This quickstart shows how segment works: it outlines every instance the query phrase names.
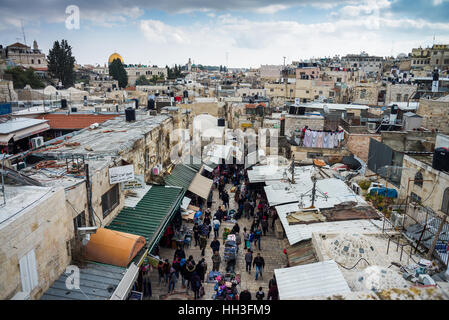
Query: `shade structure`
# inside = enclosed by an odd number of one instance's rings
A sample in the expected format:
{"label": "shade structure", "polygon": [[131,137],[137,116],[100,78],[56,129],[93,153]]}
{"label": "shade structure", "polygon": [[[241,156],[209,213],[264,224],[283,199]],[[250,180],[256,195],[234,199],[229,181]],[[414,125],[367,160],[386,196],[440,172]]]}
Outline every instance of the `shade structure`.
{"label": "shade structure", "polygon": [[206,200],[207,200],[213,183],[213,180],[207,178],[203,176],[199,173],[197,173],[194,178],[189,187],[188,190]]}
{"label": "shade structure", "polygon": [[96,233],[91,235],[88,243],[85,249],[85,258],[89,260],[122,267],[126,267],[141,249],[142,249],[146,242],[144,237],[127,233],[112,230],[103,228],[98,228]]}

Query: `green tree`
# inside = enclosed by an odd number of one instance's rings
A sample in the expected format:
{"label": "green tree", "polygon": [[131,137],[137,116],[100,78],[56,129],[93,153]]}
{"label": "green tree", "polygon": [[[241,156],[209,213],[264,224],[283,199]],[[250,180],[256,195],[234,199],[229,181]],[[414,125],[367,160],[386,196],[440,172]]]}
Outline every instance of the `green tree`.
{"label": "green tree", "polygon": [[15,67],[9,70],[5,70],[5,74],[9,74],[12,75],[14,89],[23,89],[26,85],[30,85],[32,89],[44,88],[45,86],[43,82],[40,79],[35,73],[34,69],[30,68],[25,70],[20,67]]}
{"label": "green tree", "polygon": [[109,66],[109,75],[113,77],[113,79],[117,80],[120,88],[125,88],[128,84],[128,77],[125,69],[123,65],[119,59],[116,59],[112,61],[112,62]]}
{"label": "green tree", "polygon": [[136,85],[148,85],[150,84],[150,80],[149,80],[143,75],[141,75],[136,81]]}
{"label": "green tree", "polygon": [[48,69],[52,77],[56,78],[61,81],[64,87],[67,88],[73,85],[75,79],[74,72],[74,67],[75,59],[72,55],[72,48],[67,41],[63,39],[60,44],[59,41],[55,41],[52,49],[50,49],[47,57],[48,61]]}

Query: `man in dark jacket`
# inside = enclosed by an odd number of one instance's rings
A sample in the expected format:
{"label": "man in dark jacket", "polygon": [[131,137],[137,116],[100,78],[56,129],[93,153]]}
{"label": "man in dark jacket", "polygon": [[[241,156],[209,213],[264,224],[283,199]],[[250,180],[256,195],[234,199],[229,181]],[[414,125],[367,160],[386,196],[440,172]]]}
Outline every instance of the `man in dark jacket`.
{"label": "man in dark jacket", "polygon": [[[184,275],[186,282],[187,280],[187,288],[186,292],[188,293],[189,287],[191,283],[192,275],[193,277],[194,272],[196,272],[196,266],[191,262],[193,261],[189,261],[186,266],[185,273],[185,277]],[[192,289],[193,291],[193,288]]]}
{"label": "man in dark jacket", "polygon": [[252,300],[251,295],[251,293],[247,290],[249,289],[245,289],[242,293],[241,291],[240,298],[239,300]]}
{"label": "man in dark jacket", "polygon": [[245,255],[246,269],[247,273],[248,271],[250,275],[251,273],[251,266],[253,258],[253,255],[251,250],[249,248],[248,251]]}
{"label": "man in dark jacket", "polygon": [[211,243],[210,246],[212,249],[214,254],[215,251],[219,251],[220,247],[220,243],[215,236],[214,239]]}
{"label": "man in dark jacket", "polygon": [[276,284],[270,288],[268,293],[267,300],[279,300],[279,294],[278,289]]}
{"label": "man in dark jacket", "polygon": [[255,280],[258,280],[258,278],[259,272],[261,277],[263,280],[262,271],[263,269],[265,264],[264,259],[260,254],[261,253],[258,253],[256,258],[254,258],[253,263],[253,268],[255,265],[256,269],[256,275]]}
{"label": "man in dark jacket", "polygon": [[250,202],[246,199],[243,205],[244,214],[247,219],[251,218],[250,217],[250,213],[251,207]]}
{"label": "man in dark jacket", "polygon": [[200,232],[201,231],[199,226],[196,222],[193,228],[194,237],[195,241],[195,247],[199,244],[199,240]]}
{"label": "man in dark jacket", "polygon": [[196,272],[194,272],[192,276],[190,281],[191,283],[192,290],[194,293],[194,299],[196,300],[200,298],[199,292],[201,287],[201,280],[199,274]]}
{"label": "man in dark jacket", "polygon": [[180,259],[184,259],[186,257],[184,249],[182,249],[182,248],[178,246],[174,254],[174,258],[178,257]]}
{"label": "man in dark jacket", "polygon": [[222,196],[223,204],[228,210],[229,206],[229,196],[227,192],[225,191],[223,191]]}

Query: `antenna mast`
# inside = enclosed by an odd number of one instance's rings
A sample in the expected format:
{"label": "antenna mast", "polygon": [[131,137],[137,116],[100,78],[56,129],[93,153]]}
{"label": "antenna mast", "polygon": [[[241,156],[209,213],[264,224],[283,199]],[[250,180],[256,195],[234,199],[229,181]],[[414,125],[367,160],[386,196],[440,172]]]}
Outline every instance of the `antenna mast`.
{"label": "antenna mast", "polygon": [[25,35],[24,28],[23,20],[21,20],[21,27],[23,36],[24,44],[27,45],[26,43],[26,39]]}

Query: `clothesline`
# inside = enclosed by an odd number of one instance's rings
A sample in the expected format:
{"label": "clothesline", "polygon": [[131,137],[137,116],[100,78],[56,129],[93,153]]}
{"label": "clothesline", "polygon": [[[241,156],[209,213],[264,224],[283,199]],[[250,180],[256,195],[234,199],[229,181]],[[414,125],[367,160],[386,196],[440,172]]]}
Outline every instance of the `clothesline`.
{"label": "clothesline", "polygon": [[344,140],[344,131],[342,130],[329,132],[323,131],[319,131],[306,129],[305,132],[303,128],[302,144],[304,147],[319,148],[336,148],[340,146],[340,142]]}

